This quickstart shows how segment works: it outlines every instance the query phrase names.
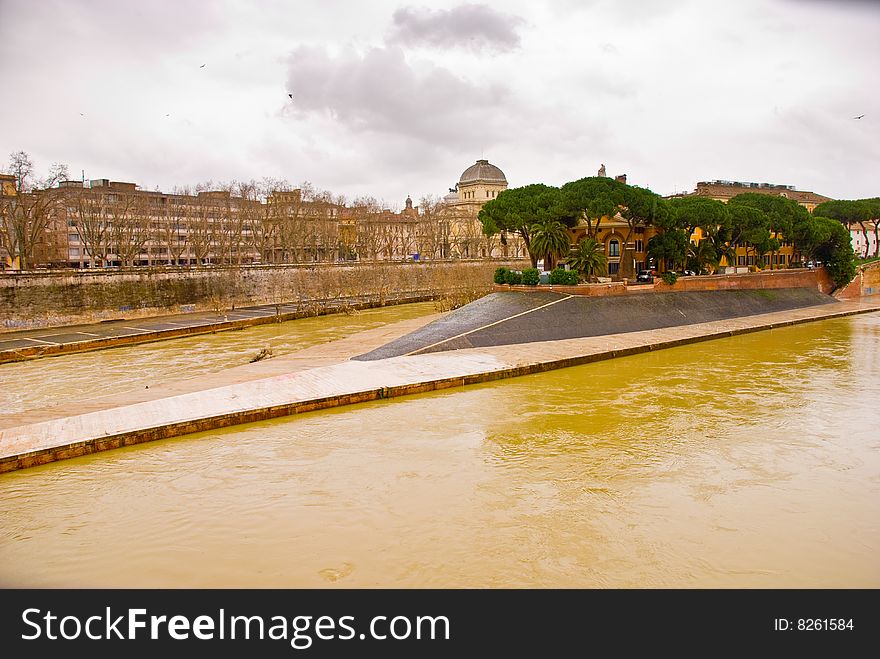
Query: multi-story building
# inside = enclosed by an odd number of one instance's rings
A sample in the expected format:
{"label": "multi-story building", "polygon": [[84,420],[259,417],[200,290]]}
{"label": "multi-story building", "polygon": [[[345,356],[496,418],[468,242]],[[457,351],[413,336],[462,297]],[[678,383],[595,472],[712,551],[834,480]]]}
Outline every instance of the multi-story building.
{"label": "multi-story building", "polygon": [[464,170],[455,186],[443,198],[443,215],[448,228],[446,243],[444,247],[444,255],[453,258],[481,258],[502,257],[521,258],[527,256],[527,251],[520,236],[507,234],[503,243],[499,236],[485,236],[482,231],[482,225],[477,216],[485,203],[496,198],[499,193],[507,189],[508,183],[505,175],[502,170],[485,159],[481,159]]}
{"label": "multi-story building", "polygon": [[[602,246],[607,261],[606,272],[611,278],[634,278],[639,271],[645,269],[648,263],[647,246],[648,240],[656,234],[656,229],[652,226],[641,223],[630,224],[619,212],[612,217],[604,216],[591,225],[582,218],[570,232],[571,245],[575,246],[586,237],[592,237]],[[621,174],[614,177],[616,181],[626,184],[627,174]],[[603,163],[597,173],[597,177],[608,177]]]}
{"label": "multi-story building", "polygon": [[779,196],[793,200],[805,207],[811,212],[820,203],[831,200],[830,198],[813,192],[797,190],[794,186],[786,185],[718,180],[698,182],[695,191],[689,195],[704,196],[725,202],[725,203],[735,196],[745,192]]}
{"label": "multi-story building", "polygon": [[256,237],[261,227],[259,222],[261,205],[259,200],[235,197],[228,191],[203,191],[193,195],[140,190],[136,184],[97,178],[86,185],[78,181],[65,181],[60,184],[61,201],[56,208],[66,243],[66,264],[76,268],[109,266],[180,265],[222,263],[251,263],[260,260],[260,244]]}
{"label": "multi-story building", "polygon": [[[719,180],[697,182],[694,192],[672,195],[668,198],[695,196],[707,197],[726,203],[738,194],[749,193],[777,196],[793,200],[811,212],[821,203],[831,200],[830,198],[810,191],[801,191],[790,185]],[[753,266],[760,266],[766,268],[782,268],[790,266],[795,256],[793,243],[783,236],[775,234],[771,236],[779,241],[781,247],[775,252],[761,255],[750,253],[748,247],[740,245],[736,246],[736,263],[727,263],[726,257],[721,259],[721,268],[745,270]],[[702,230],[696,228],[691,238],[692,242],[699,243],[703,238]]]}
{"label": "multi-story building", "polygon": [[880,242],[878,242],[878,235],[880,227],[875,226],[869,222],[855,222],[850,227],[850,231],[854,252],[858,258],[866,258],[874,256],[880,256]]}

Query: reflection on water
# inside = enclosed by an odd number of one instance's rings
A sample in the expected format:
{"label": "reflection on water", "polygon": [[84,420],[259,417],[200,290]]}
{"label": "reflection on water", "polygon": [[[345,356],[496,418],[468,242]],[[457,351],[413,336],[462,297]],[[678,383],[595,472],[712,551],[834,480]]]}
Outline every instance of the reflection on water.
{"label": "reflection on water", "polygon": [[364,310],[350,314],[337,314],[257,326],[250,328],[78,354],[0,365],[0,381],[22,383],[27,386],[0,387],[0,412],[12,413],[50,406],[132,390],[141,390],[148,386],[192,377],[246,364],[264,347],[270,347],[276,356],[345,337],[352,334],[391,323],[435,313],[434,302],[427,302]]}
{"label": "reflection on water", "polygon": [[880,314],[869,314],[718,340],[506,381],[316,413],[133,447],[0,476],[0,584],[25,586],[560,587],[880,587],[880,411]]}

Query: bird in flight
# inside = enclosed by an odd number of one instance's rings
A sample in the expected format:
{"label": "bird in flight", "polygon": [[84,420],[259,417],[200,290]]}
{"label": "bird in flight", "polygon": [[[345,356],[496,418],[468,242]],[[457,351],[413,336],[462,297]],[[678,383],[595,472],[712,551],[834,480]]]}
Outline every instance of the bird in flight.
{"label": "bird in flight", "polygon": [[865,115],[863,114],[855,117],[852,118],[855,119],[860,119],[864,117]]}
{"label": "bird in flight", "polygon": [[293,99],[293,95],[290,93],[288,93],[288,95],[291,100]]}
{"label": "bird in flight", "polygon": [[198,68],[204,68],[206,65],[207,64],[203,64]]}

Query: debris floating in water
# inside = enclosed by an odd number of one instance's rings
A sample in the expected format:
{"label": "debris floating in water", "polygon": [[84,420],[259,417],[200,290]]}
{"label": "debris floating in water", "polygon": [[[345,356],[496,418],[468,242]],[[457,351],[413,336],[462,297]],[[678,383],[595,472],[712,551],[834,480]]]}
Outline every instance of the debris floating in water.
{"label": "debris floating in water", "polygon": [[273,353],[271,347],[263,347],[257,354],[257,355],[250,359],[250,363],[261,361],[261,360],[273,357]]}

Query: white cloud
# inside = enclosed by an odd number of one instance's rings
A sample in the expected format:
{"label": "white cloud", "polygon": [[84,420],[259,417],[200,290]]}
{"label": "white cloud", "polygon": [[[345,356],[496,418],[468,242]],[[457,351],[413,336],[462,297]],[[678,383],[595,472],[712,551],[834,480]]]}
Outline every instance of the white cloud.
{"label": "white cloud", "polygon": [[502,168],[513,186],[539,181],[557,184],[594,173],[600,163],[662,193],[692,188],[699,179],[730,178],[785,183],[842,198],[877,196],[876,163],[880,158],[880,103],[875,94],[875,63],[880,60],[880,14],[870,3],[811,0],[743,0],[739,3],[679,1],[669,3],[549,0],[545,3],[491,0],[480,6],[486,21],[477,27],[455,24],[469,5],[452,8],[435,0],[416,10],[397,0],[362,3],[339,0],[305,0],[294,7],[283,1],[157,4],[101,0],[3,0],[0,12],[0,80],[5,100],[0,106],[0,159],[21,148],[31,153],[41,171],[54,161],[68,162],[72,172],[166,188],[195,181],[272,176],[304,181],[350,196],[369,194],[392,201],[445,191],[466,167],[483,155]]}

